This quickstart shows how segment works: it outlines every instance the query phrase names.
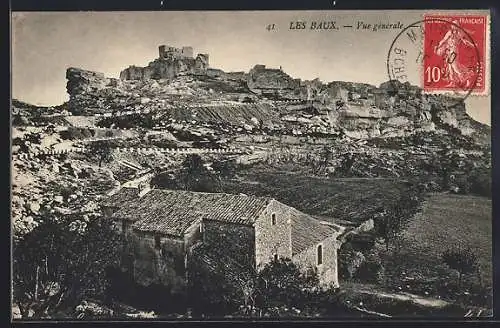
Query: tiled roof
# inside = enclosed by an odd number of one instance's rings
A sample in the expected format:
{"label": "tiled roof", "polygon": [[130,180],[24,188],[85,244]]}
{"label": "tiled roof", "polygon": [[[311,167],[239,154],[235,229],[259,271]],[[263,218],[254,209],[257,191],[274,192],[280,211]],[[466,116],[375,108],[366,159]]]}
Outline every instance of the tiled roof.
{"label": "tiled roof", "polygon": [[324,224],[308,215],[296,210],[295,209],[292,213],[291,227],[292,255],[298,254],[309,247],[316,244],[325,239],[332,236],[340,231],[340,228]]}
{"label": "tiled roof", "polygon": [[105,199],[102,203],[103,206],[118,207],[124,206],[126,204],[131,201],[132,201],[138,197],[139,190],[136,188],[121,188],[119,191],[110,196]]}
{"label": "tiled roof", "polygon": [[[268,205],[270,198],[218,193],[207,193],[171,190],[152,189],[144,195],[122,203],[118,210],[111,217],[135,221],[131,227],[141,231],[158,232],[178,236],[182,236],[185,230],[198,220],[204,219],[248,225],[252,225],[260,214]],[[123,199],[115,195],[118,200]]]}

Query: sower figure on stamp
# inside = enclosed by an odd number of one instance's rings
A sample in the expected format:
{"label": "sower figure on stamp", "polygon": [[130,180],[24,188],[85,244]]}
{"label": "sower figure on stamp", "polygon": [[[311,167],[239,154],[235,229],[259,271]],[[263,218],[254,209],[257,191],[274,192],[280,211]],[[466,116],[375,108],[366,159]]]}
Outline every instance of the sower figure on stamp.
{"label": "sower figure on stamp", "polygon": [[460,42],[463,42],[467,46],[474,47],[474,44],[468,40],[465,34],[458,26],[458,21],[454,20],[450,26],[450,28],[446,33],[434,50],[437,55],[444,57],[444,62],[442,70],[446,79],[450,82],[447,86],[462,86],[466,88],[471,84],[469,79],[470,75],[466,67],[459,63],[458,59]]}

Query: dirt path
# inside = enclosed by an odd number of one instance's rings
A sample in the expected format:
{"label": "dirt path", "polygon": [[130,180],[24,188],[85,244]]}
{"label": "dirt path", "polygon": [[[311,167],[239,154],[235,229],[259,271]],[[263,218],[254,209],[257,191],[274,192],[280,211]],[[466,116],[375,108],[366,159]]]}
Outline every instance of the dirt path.
{"label": "dirt path", "polygon": [[355,285],[349,287],[350,290],[355,293],[373,295],[384,298],[396,299],[402,301],[410,301],[416,304],[428,307],[442,308],[451,303],[440,299],[425,297],[409,293],[404,292],[400,293],[392,293],[383,291],[375,290],[371,290],[366,286],[353,286]]}
{"label": "dirt path", "polygon": [[363,291],[359,291],[366,294],[366,293],[374,295],[381,297],[396,299],[403,301],[410,301],[417,304],[424,306],[430,307],[441,308],[449,304],[449,303],[443,300],[423,297],[416,295],[408,293],[403,293],[399,294],[393,293],[377,292]]}

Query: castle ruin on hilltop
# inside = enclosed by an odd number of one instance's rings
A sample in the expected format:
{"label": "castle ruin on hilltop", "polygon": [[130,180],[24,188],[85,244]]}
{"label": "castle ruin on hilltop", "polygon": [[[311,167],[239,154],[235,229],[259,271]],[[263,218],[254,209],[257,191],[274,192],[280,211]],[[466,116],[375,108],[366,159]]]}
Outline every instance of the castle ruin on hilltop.
{"label": "castle ruin on hilltop", "polygon": [[159,45],[159,57],[151,62],[146,67],[130,66],[120,73],[120,80],[135,80],[158,79],[170,79],[181,75],[194,74],[196,75],[205,74],[209,66],[209,55],[207,54],[201,53],[194,57],[193,48],[189,46],[185,46],[181,48],[171,47],[173,46]]}

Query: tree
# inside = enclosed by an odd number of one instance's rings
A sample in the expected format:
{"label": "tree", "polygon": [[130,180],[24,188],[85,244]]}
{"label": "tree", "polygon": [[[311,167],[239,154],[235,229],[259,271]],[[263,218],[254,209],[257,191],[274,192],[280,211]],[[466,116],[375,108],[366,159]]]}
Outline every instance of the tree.
{"label": "tree", "polygon": [[103,162],[107,162],[109,163],[112,159],[112,150],[111,146],[109,142],[104,140],[103,140],[93,142],[92,143],[90,147],[90,151],[91,155],[97,157],[99,165],[100,168]]}
{"label": "tree", "polygon": [[382,210],[377,214],[374,221],[375,227],[375,231],[379,237],[383,239],[386,246],[386,250],[389,251],[389,245],[397,239],[406,226],[410,218],[414,216],[419,211],[422,200],[422,192],[417,186],[413,186],[408,190],[398,199],[397,203]]}
{"label": "tree", "polygon": [[172,173],[167,171],[163,171],[157,170],[155,174],[151,180],[151,185],[157,188],[164,189],[171,189],[176,190],[181,189],[183,188],[179,184],[178,178]]}
{"label": "tree", "polygon": [[229,225],[220,226],[207,224],[204,228],[203,244],[194,248],[189,257],[189,276],[188,280],[190,288],[190,299],[195,312],[225,314],[237,311],[239,306],[252,311],[255,305],[255,298],[257,294],[256,272],[254,255],[255,251],[253,243],[254,235],[247,230],[237,226]]}
{"label": "tree", "polygon": [[403,217],[398,214],[394,213],[392,214],[388,211],[384,211],[378,214],[375,220],[375,230],[379,237],[383,239],[386,246],[386,250],[389,251],[389,246],[393,243],[403,229]]}
{"label": "tree", "polygon": [[236,168],[236,164],[234,160],[226,160],[222,161],[214,161],[213,165],[212,166],[215,171],[222,177],[228,178],[232,178],[235,176]]}
{"label": "tree", "polygon": [[319,155],[320,155],[319,164],[315,169],[315,173],[320,173],[320,172],[325,170],[332,158],[333,153],[331,149],[328,145],[325,145],[321,151]]}
{"label": "tree", "polygon": [[283,305],[301,307],[308,301],[309,292],[312,288],[318,286],[319,281],[317,273],[313,268],[306,273],[301,272],[297,266],[289,259],[284,259],[280,258],[272,261],[267,264],[259,271],[258,280],[258,284],[259,296],[257,305],[261,308],[265,309],[270,307]]}
{"label": "tree", "polygon": [[236,311],[243,315],[254,315],[261,316],[265,313],[271,313],[275,307],[302,307],[309,303],[314,301],[315,292],[312,291],[318,283],[317,273],[313,269],[305,275],[290,259],[280,259],[269,262],[259,271],[253,265],[242,259],[237,259],[241,254],[234,256],[226,256],[212,257],[208,262],[203,254],[207,252],[214,252],[213,247],[201,246],[190,260],[189,281],[190,302],[197,313],[224,315]]}
{"label": "tree", "polygon": [[61,218],[57,220],[53,218],[45,218],[40,225],[17,241],[13,248],[13,280],[14,302],[18,305],[23,318],[33,317],[40,318],[52,312],[73,307],[86,297],[105,297],[108,285],[107,274],[108,268],[117,266],[122,244],[121,237],[114,232],[110,223],[99,218],[90,219],[83,217],[79,219]]}
{"label": "tree", "polygon": [[350,176],[352,171],[352,168],[354,164],[355,160],[355,155],[352,153],[345,153],[341,158],[341,162],[340,166],[336,172],[338,172],[342,175],[345,175]]}
{"label": "tree", "polygon": [[190,155],[183,161],[181,170],[178,179],[185,190],[201,192],[221,192],[220,179],[215,174],[209,171],[201,157],[195,153],[194,155]]}
{"label": "tree", "polygon": [[352,279],[359,268],[363,263],[365,261],[365,257],[363,253],[357,250],[352,247],[351,242],[345,242],[341,247],[338,253],[338,263],[339,273],[342,278],[348,279]]}
{"label": "tree", "polygon": [[464,274],[469,274],[477,271],[479,266],[476,254],[470,249],[466,248],[467,249],[449,249],[444,252],[442,256],[443,262],[447,265],[452,269],[458,271],[458,285],[460,289],[462,282],[462,278]]}

